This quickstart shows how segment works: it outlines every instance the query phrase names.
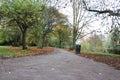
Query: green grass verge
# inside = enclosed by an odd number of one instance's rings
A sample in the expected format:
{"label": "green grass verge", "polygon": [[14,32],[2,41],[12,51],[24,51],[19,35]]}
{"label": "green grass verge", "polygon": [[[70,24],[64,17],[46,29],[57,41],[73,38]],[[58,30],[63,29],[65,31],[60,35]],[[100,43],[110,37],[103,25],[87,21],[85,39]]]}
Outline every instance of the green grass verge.
{"label": "green grass verge", "polygon": [[116,56],[120,56],[119,54],[108,53],[106,52],[97,52],[85,51],[81,51],[81,53],[86,54],[100,54],[105,55]]}
{"label": "green grass verge", "polygon": [[15,56],[15,53],[13,52],[8,51],[3,48],[6,48],[8,46],[0,46],[0,57],[11,57]]}

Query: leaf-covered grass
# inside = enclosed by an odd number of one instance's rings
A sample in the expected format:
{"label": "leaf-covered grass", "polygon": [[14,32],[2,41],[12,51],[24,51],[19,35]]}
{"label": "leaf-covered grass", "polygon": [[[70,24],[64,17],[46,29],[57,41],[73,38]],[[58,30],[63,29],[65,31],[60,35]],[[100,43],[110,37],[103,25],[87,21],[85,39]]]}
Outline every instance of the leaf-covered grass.
{"label": "leaf-covered grass", "polygon": [[[109,65],[119,70],[120,70],[120,55],[116,54],[109,53],[101,52],[96,52],[86,51],[82,51],[80,52],[82,53],[77,55],[80,56],[91,59],[95,61],[104,63]],[[67,49],[64,49],[72,53],[75,53],[75,51]]]}
{"label": "leaf-covered grass", "polygon": [[0,58],[6,58],[17,57],[30,56],[38,55],[45,54],[52,52],[54,49],[52,48],[45,48],[41,49],[34,47],[30,47],[26,50],[22,50],[22,48],[20,47],[4,46],[0,46]]}
{"label": "leaf-covered grass", "polygon": [[[120,54],[116,54],[105,52],[98,52],[86,51],[81,51],[81,54],[98,54],[105,55],[116,56],[120,56]],[[68,51],[74,53],[75,53],[75,50],[65,49],[63,49]]]}
{"label": "leaf-covered grass", "polygon": [[5,50],[6,47],[7,49],[7,46],[0,46],[0,55],[1,59],[3,57],[11,57],[16,55],[14,52]]}
{"label": "leaf-covered grass", "polygon": [[79,54],[79,56],[80,56],[91,59],[95,61],[104,63],[116,68],[117,69],[119,69],[120,71],[120,56],[113,56],[109,55],[97,54]]}
{"label": "leaf-covered grass", "polygon": [[120,56],[119,54],[115,54],[106,52],[97,52],[85,51],[81,51],[82,54],[98,54],[105,55],[116,56]]}

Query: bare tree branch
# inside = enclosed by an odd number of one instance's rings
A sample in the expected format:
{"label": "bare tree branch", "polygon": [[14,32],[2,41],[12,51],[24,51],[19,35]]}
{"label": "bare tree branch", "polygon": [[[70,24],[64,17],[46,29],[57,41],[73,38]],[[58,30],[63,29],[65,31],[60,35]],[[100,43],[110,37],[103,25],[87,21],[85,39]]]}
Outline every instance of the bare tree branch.
{"label": "bare tree branch", "polygon": [[115,16],[120,17],[120,9],[118,9],[115,11],[109,9],[103,10],[97,10],[89,8],[88,7],[86,4],[87,3],[83,0],[83,2],[85,10],[93,12],[96,12],[100,14],[104,14],[108,13],[108,16]]}

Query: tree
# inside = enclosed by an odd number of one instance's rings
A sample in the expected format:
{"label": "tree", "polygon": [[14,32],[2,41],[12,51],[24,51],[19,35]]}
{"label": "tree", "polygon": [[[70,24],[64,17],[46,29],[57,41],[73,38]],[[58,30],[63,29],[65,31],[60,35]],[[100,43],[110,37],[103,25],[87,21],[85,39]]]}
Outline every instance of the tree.
{"label": "tree", "polygon": [[[79,37],[80,39],[82,35],[83,37],[83,33],[86,33],[84,31],[85,29],[89,30],[90,26],[90,22],[91,23],[96,19],[94,18],[90,18],[94,15],[91,15],[88,11],[84,10],[84,9],[83,5],[82,0],[72,0],[74,1],[70,1],[72,2],[73,14],[73,31],[72,32],[73,36],[72,34],[73,38],[73,50],[75,47],[75,42]],[[85,35],[88,34],[87,32]]]}
{"label": "tree", "polygon": [[[85,9],[92,12],[96,12],[100,14],[108,14],[108,16],[115,16],[120,17],[120,12],[119,5],[120,7],[119,3],[119,0],[112,0],[114,1],[108,0],[103,0],[105,1],[101,0],[97,1],[93,0],[86,0],[88,1],[83,0],[84,6]],[[93,2],[93,5],[89,4]],[[114,4],[114,5],[113,6],[113,4]],[[87,7],[87,5],[88,5],[88,6]],[[108,9],[108,7],[109,7],[109,8]]]}
{"label": "tree", "polygon": [[0,15],[5,15],[3,16],[4,18],[3,20],[7,21],[12,25],[17,25],[15,26],[19,27],[20,30],[22,34],[22,47],[23,49],[27,49],[26,44],[26,37],[27,29],[34,25],[38,20],[39,15],[40,16],[43,6],[42,8],[42,3],[38,2],[34,2],[31,0],[13,0],[9,2],[6,2],[2,3],[1,7],[0,5],[1,9],[0,8],[1,12]]}
{"label": "tree", "polygon": [[69,32],[70,34],[69,30],[69,26],[64,24],[57,24],[56,27],[55,33],[56,32],[55,34],[58,34],[56,35],[58,39],[58,43],[59,47],[60,48],[64,47],[64,43],[67,42],[69,42],[69,36],[70,36]]}
{"label": "tree", "polygon": [[[33,46],[38,46],[38,45],[40,38],[40,37],[42,33],[41,26],[39,25],[35,25],[31,27],[28,29],[29,34],[28,32],[27,34],[26,41],[28,45]],[[42,43],[41,42],[41,44],[42,44]]]}
{"label": "tree", "polygon": [[91,49],[89,41],[85,39],[83,40],[82,41],[82,49],[81,47],[82,51],[90,51],[90,47]]}
{"label": "tree", "polygon": [[118,0],[111,0],[113,1],[109,0],[98,0],[100,1],[94,0],[83,0],[84,8],[85,10],[99,14],[98,17],[99,15],[101,19],[102,17],[102,23],[104,27],[105,25],[108,30],[108,31],[112,31],[110,30],[115,27],[119,27],[120,25],[120,20],[119,22],[120,18],[120,8],[119,10],[120,3],[119,5],[120,1]]}
{"label": "tree", "polygon": [[0,33],[1,37],[0,35],[0,40],[1,40],[0,44],[6,45],[19,46],[21,43],[21,33],[19,31],[18,27],[14,26],[4,27],[6,26],[1,26]]}
{"label": "tree", "polygon": [[57,33],[58,42],[59,44],[58,43],[59,47],[59,48],[63,47],[63,43],[67,41],[68,41],[70,33],[69,35],[70,31],[69,30],[69,25],[68,21],[67,16],[61,13],[60,12],[56,22],[55,32]]}
{"label": "tree", "polygon": [[88,41],[90,45],[90,50],[95,51],[102,51],[103,44],[102,39],[102,35],[100,34],[101,35],[97,34],[95,33],[97,32],[93,32],[88,39]]}
{"label": "tree", "polygon": [[[107,26],[105,27],[109,30],[107,32],[110,36],[109,35],[110,40],[109,47],[109,52],[117,53],[117,50],[119,49],[119,45],[118,47],[117,42],[119,43],[119,41],[117,41],[119,39],[118,35],[120,34],[118,33],[120,28],[120,8],[119,10],[120,6],[120,0],[111,0],[113,1],[109,0],[98,0],[100,1],[94,0],[83,0],[84,8],[85,10],[99,14],[97,15],[101,17],[100,18],[102,17],[102,24],[105,24],[102,26]],[[119,54],[119,51],[118,52]]]}
{"label": "tree", "polygon": [[42,13],[42,19],[40,23],[42,32],[41,33],[40,39],[41,37],[40,42],[40,44],[43,44],[39,47],[43,48],[44,47],[46,42],[45,41],[47,37],[47,35],[53,31],[54,31],[56,23],[57,24],[63,22],[65,22],[67,18],[54,7],[50,7],[52,6],[45,8]]}
{"label": "tree", "polygon": [[42,12],[41,11],[41,16],[39,17],[40,19],[34,26],[28,29],[29,33],[27,35],[27,43],[30,45],[36,45],[40,48],[42,48],[50,44],[50,41],[51,33],[56,30],[55,29],[56,24],[62,23],[63,24],[64,22],[64,26],[67,22],[67,17],[63,14],[59,12],[56,8],[47,6],[44,6],[44,8]]}
{"label": "tree", "polygon": [[43,10],[42,15],[42,21],[39,23],[43,26],[41,26],[42,33],[40,37],[41,39],[40,43],[43,44],[39,47],[43,48],[45,45],[45,39],[47,35],[51,32],[53,31],[51,30],[53,30],[56,17],[56,14],[58,14],[58,11],[53,7],[51,7],[47,8],[47,7]]}
{"label": "tree", "polygon": [[120,53],[120,29],[116,27],[117,28],[113,28],[110,32],[109,35],[110,33],[109,38],[108,51],[111,53]]}

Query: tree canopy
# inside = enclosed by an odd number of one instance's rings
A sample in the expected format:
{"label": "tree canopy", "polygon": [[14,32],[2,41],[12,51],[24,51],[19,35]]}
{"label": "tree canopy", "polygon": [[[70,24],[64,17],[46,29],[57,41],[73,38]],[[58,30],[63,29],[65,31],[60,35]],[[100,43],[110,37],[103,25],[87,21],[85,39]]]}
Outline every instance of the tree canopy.
{"label": "tree canopy", "polygon": [[7,24],[12,25],[16,25],[14,26],[19,27],[20,30],[22,34],[22,43],[23,49],[27,49],[26,44],[26,35],[27,29],[35,24],[37,24],[35,23],[39,20],[41,12],[42,12],[43,6],[42,8],[42,3],[40,2],[35,2],[31,0],[13,0],[9,2],[7,1],[3,2],[1,6],[0,7],[1,7],[0,11],[1,13],[0,15],[2,15],[1,17],[4,19],[2,20],[7,22]]}

